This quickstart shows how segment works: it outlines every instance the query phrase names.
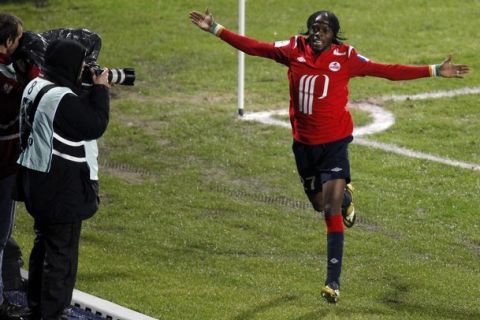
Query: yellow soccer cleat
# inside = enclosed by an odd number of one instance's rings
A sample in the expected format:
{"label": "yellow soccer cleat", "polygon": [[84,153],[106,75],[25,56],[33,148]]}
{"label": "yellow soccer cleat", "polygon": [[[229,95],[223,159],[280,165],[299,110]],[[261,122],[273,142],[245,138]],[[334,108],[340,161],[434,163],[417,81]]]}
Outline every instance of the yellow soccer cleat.
{"label": "yellow soccer cleat", "polygon": [[350,228],[354,225],[356,218],[353,200],[353,196],[354,188],[350,183],[346,185],[346,186],[344,194],[344,199],[342,205],[342,211],[343,221],[344,225],[348,228]]}
{"label": "yellow soccer cleat", "polygon": [[321,294],[324,299],[329,303],[333,303],[333,304],[337,303],[339,299],[340,293],[338,286],[336,283],[333,282],[328,285],[327,285],[321,290]]}

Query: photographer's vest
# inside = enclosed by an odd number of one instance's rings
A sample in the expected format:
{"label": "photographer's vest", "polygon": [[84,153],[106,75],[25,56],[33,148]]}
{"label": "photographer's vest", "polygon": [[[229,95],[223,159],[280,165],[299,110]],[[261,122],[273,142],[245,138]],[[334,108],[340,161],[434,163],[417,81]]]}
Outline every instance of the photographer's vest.
{"label": "photographer's vest", "polygon": [[[81,163],[86,162],[90,168],[90,180],[98,180],[98,149],[96,140],[84,141],[71,141],[59,135],[54,129],[53,125],[56,111],[64,95],[69,93],[74,94],[69,88],[55,86],[46,91],[39,101],[34,114],[33,124],[29,122],[28,115],[30,110],[35,107],[36,98],[42,88],[52,84],[51,82],[41,78],[34,78],[27,86],[23,94],[22,99],[20,118],[20,136],[21,140],[27,139],[26,144],[21,153],[17,163],[30,169],[42,172],[49,172],[51,165],[53,155],[75,163]],[[31,125],[31,130],[29,133],[24,129]]]}

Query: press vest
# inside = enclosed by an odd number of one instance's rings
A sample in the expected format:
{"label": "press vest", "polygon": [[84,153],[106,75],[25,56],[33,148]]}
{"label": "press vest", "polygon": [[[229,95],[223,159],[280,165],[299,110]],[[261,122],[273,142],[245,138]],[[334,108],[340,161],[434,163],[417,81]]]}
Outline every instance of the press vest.
{"label": "press vest", "polygon": [[[72,141],[63,137],[55,131],[53,125],[57,109],[64,95],[69,94],[74,94],[72,90],[66,87],[53,87],[41,97],[34,118],[31,132],[29,133],[27,146],[21,153],[17,163],[32,170],[48,173],[50,170],[53,155],[75,163],[87,163],[90,170],[90,180],[98,180],[98,149],[96,140],[82,141]],[[50,81],[40,78],[36,78],[29,83],[24,91],[22,98],[20,117],[20,133],[23,134],[23,127],[29,125],[28,113],[29,109],[32,108],[36,96],[42,88],[52,83]]]}

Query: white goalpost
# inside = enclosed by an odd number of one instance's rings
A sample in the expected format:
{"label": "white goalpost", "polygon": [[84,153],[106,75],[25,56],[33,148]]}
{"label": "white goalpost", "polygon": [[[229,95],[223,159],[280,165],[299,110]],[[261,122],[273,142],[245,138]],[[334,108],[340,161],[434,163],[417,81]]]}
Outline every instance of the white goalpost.
{"label": "white goalpost", "polygon": [[[238,115],[243,117],[244,113],[244,66],[245,54],[241,51],[239,51],[238,58]],[[245,32],[245,0],[239,0],[239,34],[244,36]]]}

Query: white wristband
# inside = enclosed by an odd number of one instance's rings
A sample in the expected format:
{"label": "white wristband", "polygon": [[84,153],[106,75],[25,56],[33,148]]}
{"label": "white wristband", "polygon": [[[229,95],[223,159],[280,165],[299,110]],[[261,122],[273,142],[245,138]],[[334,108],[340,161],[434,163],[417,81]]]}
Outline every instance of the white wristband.
{"label": "white wristband", "polygon": [[215,35],[218,36],[220,35],[224,28],[222,25],[215,22],[213,22],[213,23],[210,27],[209,32],[210,32]]}
{"label": "white wristband", "polygon": [[436,65],[431,65],[429,66],[431,75],[433,77],[439,77],[441,76],[440,71],[440,65],[438,64],[434,64]]}

